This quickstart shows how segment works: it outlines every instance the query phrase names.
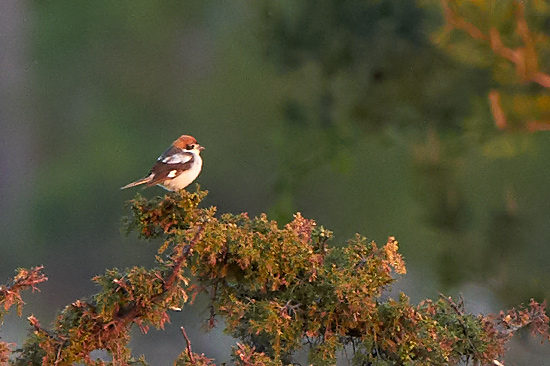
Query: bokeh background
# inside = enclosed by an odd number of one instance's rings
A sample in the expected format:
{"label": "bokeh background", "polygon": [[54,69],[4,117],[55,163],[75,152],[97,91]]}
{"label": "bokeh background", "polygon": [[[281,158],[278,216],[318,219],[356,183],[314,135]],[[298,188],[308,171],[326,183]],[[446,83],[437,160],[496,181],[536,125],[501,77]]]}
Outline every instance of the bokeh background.
{"label": "bokeh background", "polygon": [[[90,279],[109,268],[151,264],[156,245],[123,234],[121,217],[130,214],[124,203],[136,194],[136,190],[119,191],[119,187],[144,175],[161,152],[180,134],[193,134],[204,147],[204,169],[197,182],[210,192],[204,204],[217,206],[220,212],[265,213],[285,224],[297,210],[335,232],[334,245],[340,245],[357,232],[383,244],[390,234],[398,238],[410,272],[393,289],[405,291],[414,300],[463,293],[470,312],[490,312],[550,297],[550,133],[523,129],[522,122],[532,118],[544,120],[550,107],[546,90],[536,83],[521,82],[511,66],[480,41],[446,24],[443,1],[382,0],[234,1],[41,1],[1,0],[0,9],[0,282],[6,282],[16,268],[43,265],[50,280],[40,286],[41,293],[27,294],[23,319],[10,314],[0,330],[2,341],[22,342],[28,328],[26,317],[32,313],[47,325],[63,306],[97,291]],[[152,365],[170,364],[185,346],[178,327],[185,324],[195,350],[224,363],[233,342],[219,331],[201,332],[201,322],[209,316],[198,304],[175,316],[166,331],[152,331],[144,336],[136,329],[132,347],[136,357],[143,353]],[[462,1],[455,9],[483,30],[495,25],[516,46],[522,42],[514,30],[514,1]],[[510,345],[508,365],[550,365],[550,346],[521,333]],[[528,24],[542,35],[537,42],[542,72],[550,49],[544,36],[550,29],[550,13],[546,2],[531,0],[526,4]],[[495,88],[500,88],[512,128],[497,128],[487,96]],[[141,192],[149,197],[165,193],[157,186]]]}

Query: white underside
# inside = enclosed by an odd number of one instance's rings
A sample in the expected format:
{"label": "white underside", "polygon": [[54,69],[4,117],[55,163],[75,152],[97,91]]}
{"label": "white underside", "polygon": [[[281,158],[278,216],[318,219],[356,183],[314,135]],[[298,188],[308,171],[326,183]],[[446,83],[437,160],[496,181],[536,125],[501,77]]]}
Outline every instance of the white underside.
{"label": "white underside", "polygon": [[202,168],[202,160],[199,154],[194,153],[194,162],[190,169],[185,171],[179,175],[174,178],[165,180],[160,186],[168,190],[173,191],[180,190],[186,187],[194,181],[198,176]]}

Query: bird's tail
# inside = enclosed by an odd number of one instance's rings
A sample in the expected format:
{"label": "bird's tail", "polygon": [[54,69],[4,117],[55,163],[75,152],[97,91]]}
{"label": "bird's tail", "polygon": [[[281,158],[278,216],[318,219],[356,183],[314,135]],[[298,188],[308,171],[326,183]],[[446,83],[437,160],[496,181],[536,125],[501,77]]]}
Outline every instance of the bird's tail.
{"label": "bird's tail", "polygon": [[150,175],[146,177],[133,182],[126,185],[120,188],[121,190],[137,186],[143,184],[148,183],[152,180],[152,176]]}

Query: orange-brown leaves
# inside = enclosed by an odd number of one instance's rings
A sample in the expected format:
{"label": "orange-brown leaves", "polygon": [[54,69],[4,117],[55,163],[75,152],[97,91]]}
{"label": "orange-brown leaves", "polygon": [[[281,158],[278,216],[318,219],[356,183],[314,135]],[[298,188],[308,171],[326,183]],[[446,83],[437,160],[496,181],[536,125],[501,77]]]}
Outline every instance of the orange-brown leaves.
{"label": "orange-brown leaves", "polygon": [[3,316],[11,307],[15,305],[19,316],[22,316],[22,307],[24,303],[21,296],[21,291],[29,289],[33,291],[39,291],[36,285],[47,280],[47,277],[41,272],[43,265],[38,267],[35,267],[30,270],[22,268],[18,269],[17,273],[13,280],[10,284],[0,286],[0,323],[1,323]]}
{"label": "orange-brown leaves", "polygon": [[510,337],[516,331],[522,328],[529,327],[532,334],[535,335],[540,335],[545,340],[550,340],[549,325],[549,318],[546,314],[546,301],[540,304],[532,299],[531,300],[528,308],[512,309],[505,312],[501,311],[498,315],[493,315],[487,318],[502,336]]}
{"label": "orange-brown leaves", "polygon": [[237,343],[236,347],[233,347],[233,353],[236,366],[280,366],[284,364],[279,360],[274,360],[264,353],[255,351],[255,347],[251,347],[247,345],[241,343]]}
{"label": "orange-brown leaves", "polygon": [[406,274],[406,269],[404,261],[402,257],[398,252],[398,243],[393,236],[388,238],[387,244],[384,247],[385,254],[387,262],[392,266],[397,274]]}
{"label": "orange-brown leaves", "polygon": [[8,362],[11,349],[14,345],[15,344],[10,344],[6,342],[0,341],[0,365],[7,365]]}

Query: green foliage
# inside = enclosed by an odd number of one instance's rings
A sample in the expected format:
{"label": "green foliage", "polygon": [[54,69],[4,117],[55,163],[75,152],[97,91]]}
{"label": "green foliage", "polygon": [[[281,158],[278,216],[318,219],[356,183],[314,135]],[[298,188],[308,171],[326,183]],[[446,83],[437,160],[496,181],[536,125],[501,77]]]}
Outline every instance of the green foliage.
{"label": "green foliage", "polygon": [[[339,355],[346,349],[353,348],[352,364],[437,365],[460,362],[489,363],[503,355],[505,342],[519,329],[529,326],[533,332],[550,340],[545,306],[532,301],[529,308],[488,316],[466,314],[463,302],[443,297],[437,301],[426,300],[415,307],[403,293],[398,299],[386,298],[385,292],[406,270],[395,239],[391,236],[383,247],[357,234],[344,248],[329,247],[332,233],[297,212],[292,221],[282,227],[264,215],[250,219],[246,213],[217,215],[215,207],[201,208],[199,204],[206,194],[203,190],[192,193],[184,191],[150,200],[137,196],[131,203],[133,217],[127,220],[128,229],[137,231],[141,237],[161,239],[155,267],[149,270],[138,267],[108,270],[105,275],[94,278],[101,290],[88,300],[79,300],[67,306],[57,317],[50,330],[45,329],[34,316],[28,317],[33,329],[22,348],[15,351],[11,365],[146,365],[145,360],[133,358],[128,347],[131,327],[135,322],[145,333],[150,325],[161,329],[169,319],[169,310],[182,308],[199,293],[208,293],[211,300],[210,326],[215,326],[215,317],[222,317],[228,333],[240,340],[232,352],[235,365],[282,365],[291,363],[293,354],[303,347],[308,347],[310,362],[315,365],[335,365]],[[187,346],[173,365],[213,365],[213,361],[192,351],[191,342],[182,327]],[[29,287],[43,279],[36,269],[30,272],[21,270],[10,289]],[[107,350],[113,360],[105,361],[91,357],[93,350]],[[6,310],[15,302],[8,297],[9,289],[3,287],[1,300]],[[7,359],[9,352],[6,344],[1,344],[1,358]]]}
{"label": "green foliage", "polygon": [[[279,106],[284,124],[277,135],[281,163],[277,184],[278,201],[272,211],[277,219],[287,221],[299,206],[300,194],[310,176],[327,167],[339,172],[365,169],[356,162],[360,156],[358,146],[371,144],[369,137],[380,136],[391,146],[414,151],[427,134],[434,132],[442,141],[451,140],[449,144],[455,143],[457,134],[463,150],[451,165],[471,151],[469,139],[464,132],[465,119],[472,115],[470,102],[485,97],[491,85],[490,72],[474,65],[459,62],[434,45],[431,38],[431,30],[442,23],[441,14],[428,7],[418,7],[418,1],[307,0],[289,4],[276,1],[265,1],[260,7],[263,17],[263,43],[267,60],[279,71],[279,84],[284,93]],[[435,195],[431,186],[425,190],[430,199],[420,201],[428,213],[431,225],[446,229],[461,220],[466,208],[462,201],[457,208],[445,201],[457,184],[453,174],[434,174],[425,178],[439,187]],[[491,121],[489,106],[485,103],[475,117],[478,124],[470,125],[467,133],[494,136],[496,131]],[[414,155],[413,164],[430,164],[423,156]]]}

